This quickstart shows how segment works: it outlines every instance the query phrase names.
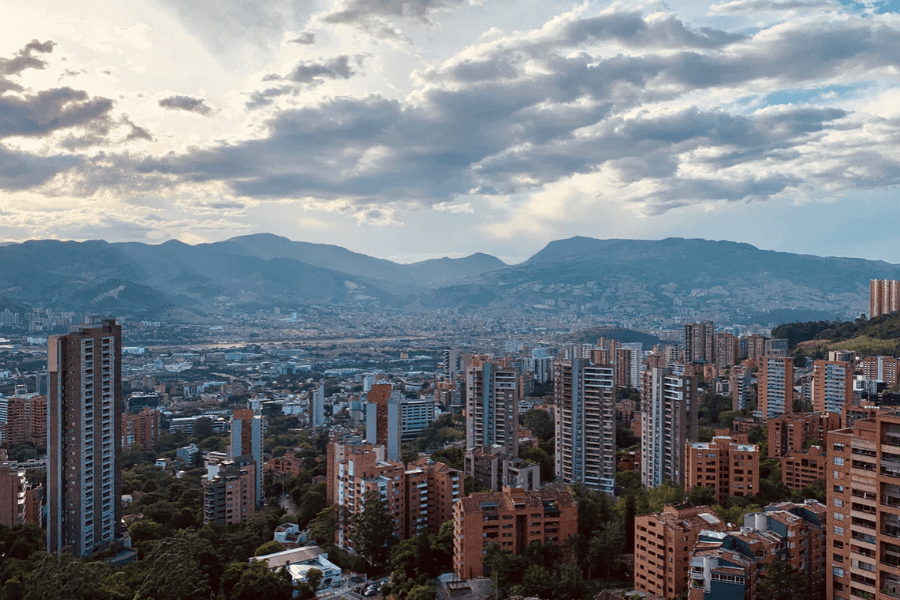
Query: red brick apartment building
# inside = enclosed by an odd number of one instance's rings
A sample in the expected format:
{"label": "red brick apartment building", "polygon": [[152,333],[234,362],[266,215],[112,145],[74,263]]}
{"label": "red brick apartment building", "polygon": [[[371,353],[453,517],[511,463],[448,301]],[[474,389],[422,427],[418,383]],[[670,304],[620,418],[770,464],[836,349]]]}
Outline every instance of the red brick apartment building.
{"label": "red brick apartment building", "polygon": [[770,458],[777,458],[785,456],[793,452],[804,452],[807,440],[814,439],[824,443],[826,432],[841,428],[841,415],[836,413],[812,412],[810,413],[799,413],[783,415],[768,419],[768,453]]}
{"label": "red brick apartment building", "polygon": [[635,547],[634,586],[636,590],[646,592],[667,600],[675,600],[680,594],[688,589],[689,568],[691,552],[701,531],[724,531],[727,525],[707,506],[695,506],[689,502],[665,505],[663,512],[638,516],[635,520]]}
{"label": "red brick apartment building", "polygon": [[42,395],[27,397],[13,397],[8,399],[7,434],[7,440],[10,447],[18,444],[29,443],[44,447],[47,445],[47,397]]}
{"label": "red brick apartment building", "polygon": [[754,495],[759,492],[760,479],[759,472],[759,451],[756,445],[742,443],[732,436],[715,436],[711,442],[687,442],[685,452],[686,459],[685,476],[685,490],[688,492],[696,486],[704,486],[714,490],[718,504],[724,506],[729,497]]}
{"label": "red brick apartment building", "polygon": [[833,462],[828,471],[826,490],[829,510],[833,512],[828,533],[829,560],[827,566],[827,598],[837,600],[849,600],[860,598],[883,600],[900,598],[900,413],[880,413],[875,418],[858,420],[851,427],[829,432],[827,446]]}
{"label": "red brick apartment building", "polygon": [[488,543],[497,542],[503,550],[519,555],[533,542],[550,542],[562,545],[577,531],[577,503],[566,488],[559,486],[549,486],[540,490],[532,491],[506,487],[500,492],[474,493],[456,503],[454,507],[454,572],[459,579],[467,579],[484,576],[483,553]]}
{"label": "red brick apartment building", "polygon": [[139,443],[144,449],[150,449],[155,445],[159,438],[159,412],[151,409],[145,406],[141,412],[136,414],[130,413],[124,413],[122,416],[122,448],[129,448]]}

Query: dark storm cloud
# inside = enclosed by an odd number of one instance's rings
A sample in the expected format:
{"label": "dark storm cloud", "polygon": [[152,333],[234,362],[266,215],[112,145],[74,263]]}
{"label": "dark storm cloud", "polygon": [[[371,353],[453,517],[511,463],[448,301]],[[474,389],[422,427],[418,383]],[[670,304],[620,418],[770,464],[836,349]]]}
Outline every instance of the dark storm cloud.
{"label": "dark storm cloud", "polygon": [[212,110],[202,99],[178,95],[159,100],[159,106],[165,108],[175,110],[182,110],[190,112],[194,112],[206,116],[211,114]]}

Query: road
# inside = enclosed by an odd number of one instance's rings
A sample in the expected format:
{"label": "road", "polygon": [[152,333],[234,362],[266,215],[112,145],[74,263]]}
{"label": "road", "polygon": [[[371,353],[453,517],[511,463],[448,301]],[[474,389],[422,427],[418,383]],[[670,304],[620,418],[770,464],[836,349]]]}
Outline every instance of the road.
{"label": "road", "polygon": [[279,504],[288,514],[293,515],[297,514],[297,510],[289,494],[282,494],[279,498]]}

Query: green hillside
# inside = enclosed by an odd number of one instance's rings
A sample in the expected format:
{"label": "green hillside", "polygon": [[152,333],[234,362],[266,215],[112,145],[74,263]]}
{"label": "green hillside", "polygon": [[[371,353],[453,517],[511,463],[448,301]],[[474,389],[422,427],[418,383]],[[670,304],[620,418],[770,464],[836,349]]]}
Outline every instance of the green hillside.
{"label": "green hillside", "polygon": [[900,355],[900,312],[867,320],[862,318],[847,322],[831,321],[822,321],[799,323],[790,323],[778,326],[772,332],[773,338],[787,338],[791,349],[795,349],[806,355],[813,355],[832,350],[842,349],[856,351],[858,355]]}

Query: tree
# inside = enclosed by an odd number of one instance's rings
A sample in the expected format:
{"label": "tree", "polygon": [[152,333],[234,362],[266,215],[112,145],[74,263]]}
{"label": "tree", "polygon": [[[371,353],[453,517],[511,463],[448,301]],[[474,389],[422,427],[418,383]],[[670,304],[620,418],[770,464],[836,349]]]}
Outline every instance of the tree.
{"label": "tree", "polygon": [[278,542],[274,540],[269,540],[271,541],[265,543],[260,546],[255,550],[254,555],[256,557],[267,555],[282,551],[283,549],[282,545]]}
{"label": "tree", "polygon": [[394,531],[393,520],[386,503],[376,491],[367,491],[363,500],[363,510],[351,516],[351,524],[352,528],[350,536],[357,554],[365,558],[371,567],[380,567],[386,564],[390,555],[391,548],[397,541]]}
{"label": "tree", "polygon": [[210,594],[216,592],[223,570],[221,563],[213,552],[209,542],[194,535],[181,534],[177,537],[166,538],[155,543],[146,560],[146,576],[134,596],[135,600],[208,600]]}
{"label": "tree", "polygon": [[294,586],[289,572],[282,568],[274,572],[269,569],[267,563],[256,561],[242,567],[240,577],[228,593],[228,600],[258,600],[262,598],[274,600],[291,600],[294,592]]}
{"label": "tree", "polygon": [[320,585],[323,578],[323,574],[321,570],[315,568],[311,568],[306,574],[306,582],[314,592],[318,591]]}
{"label": "tree", "polygon": [[689,501],[696,506],[708,505],[712,505],[716,503],[716,497],[715,492],[713,489],[706,486],[694,486],[688,494],[688,501]]}
{"label": "tree", "polygon": [[806,589],[806,579],[801,572],[783,560],[776,558],[768,566],[765,572],[759,579],[757,583],[757,599],[762,600],[792,600],[805,597]]}
{"label": "tree", "polygon": [[333,545],[336,527],[335,506],[330,506],[321,510],[309,525],[310,536],[319,546],[324,548]]}

